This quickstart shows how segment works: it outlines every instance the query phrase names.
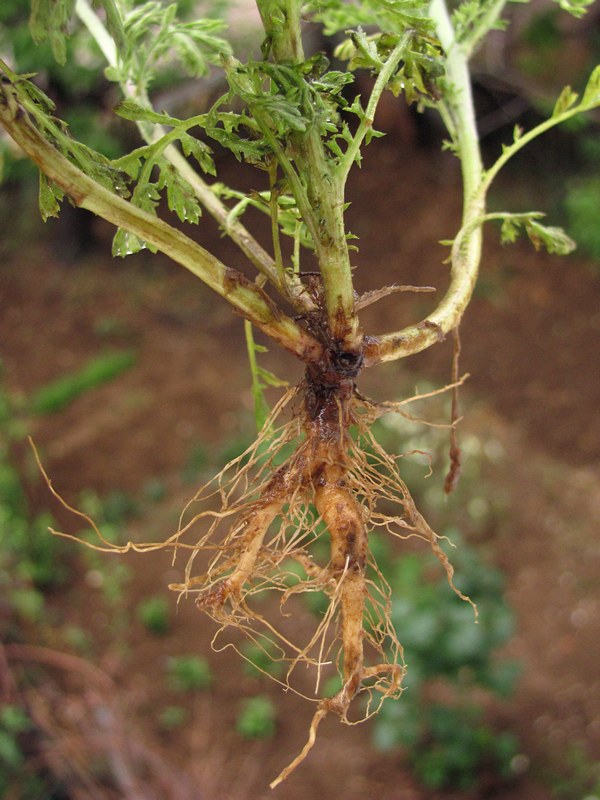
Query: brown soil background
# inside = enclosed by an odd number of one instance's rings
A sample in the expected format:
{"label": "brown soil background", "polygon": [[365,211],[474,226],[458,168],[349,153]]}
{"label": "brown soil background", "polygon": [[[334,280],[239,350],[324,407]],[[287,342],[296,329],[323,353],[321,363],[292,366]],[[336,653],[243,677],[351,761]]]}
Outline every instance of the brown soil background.
{"label": "brown soil background", "polygon": [[[463,392],[461,436],[501,445],[503,457],[486,464],[486,479],[496,486],[502,512],[485,532],[451,498],[445,508],[439,491],[439,518],[463,520],[465,537],[481,546],[506,577],[508,599],[517,617],[517,631],[507,650],[524,665],[516,696],[494,708],[494,717],[519,735],[530,768],[506,787],[486,787],[477,794],[429,793],[417,785],[398,754],[381,755],[370,748],[368,727],[347,728],[327,719],[309,761],[273,794],[266,785],[303,744],[312,708],[293,696],[244,676],[233,653],[210,653],[211,625],[188,603],[180,604],[167,637],[149,637],[133,616],[117,634],[84,574],[71,586],[47,598],[58,620],[82,626],[95,638],[96,663],[113,677],[130,738],[147,742],[180,770],[199,800],[344,798],[348,800],[416,800],[457,797],[545,800],[553,797],[551,775],[571,770],[571,754],[581,745],[592,763],[600,757],[600,547],[598,535],[600,508],[600,381],[598,347],[600,328],[600,272],[582,257],[558,259],[520,245],[505,250],[496,244],[497,232],[488,229],[481,284],[462,326],[462,369],[472,374]],[[167,498],[132,522],[128,537],[159,538],[171,530],[182,502],[193,491],[180,476],[197,444],[214,453],[250,428],[251,400],[241,321],[193,277],[159,257],[143,254],[118,263],[109,258],[110,231],[98,222],[92,228],[97,247],[72,261],[64,258],[68,243],[63,230],[15,218],[8,220],[18,239],[4,239],[0,291],[0,346],[9,390],[26,396],[49,381],[79,367],[107,346],[135,348],[137,365],[116,380],[81,397],[60,413],[30,421],[29,427],[56,487],[73,503],[84,487],[104,495],[119,489],[139,497],[150,479],[160,479],[167,487]],[[388,139],[371,147],[363,169],[354,175],[348,220],[360,240],[356,275],[359,292],[394,282],[446,285],[445,251],[435,242],[452,234],[459,214],[456,171],[451,158]],[[194,653],[209,657],[218,679],[213,690],[190,703],[190,723],[166,737],[154,720],[164,704],[164,666],[169,655]],[[419,380],[442,386],[449,378],[451,345],[448,341],[417,357],[364,376],[361,388],[379,398],[401,397]],[[250,743],[237,737],[232,724],[241,699],[258,690],[276,699],[280,713],[276,739]],[[179,577],[166,555],[127,557],[134,576],[126,597],[130,606]],[[400,295],[364,313],[364,327],[371,332],[395,329],[414,320],[434,299]],[[241,262],[237,254],[206,219],[194,235],[232,266]],[[278,374],[295,381],[300,371],[285,355],[270,351],[264,362]],[[65,520],[43,486],[32,490],[37,509],[48,508]],[[251,181],[238,165],[225,163],[225,181]],[[25,640],[52,646],[52,632],[23,631]],[[440,489],[444,470],[441,464],[432,479]],[[77,547],[65,541],[64,546],[77,560]]]}

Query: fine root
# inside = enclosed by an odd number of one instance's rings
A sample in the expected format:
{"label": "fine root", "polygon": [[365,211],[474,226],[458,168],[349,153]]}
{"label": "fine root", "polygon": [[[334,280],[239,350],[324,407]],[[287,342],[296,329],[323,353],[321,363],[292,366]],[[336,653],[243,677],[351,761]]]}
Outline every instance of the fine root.
{"label": "fine root", "polygon": [[[444,569],[450,585],[459,596],[471,603],[453,584],[453,568],[434,533],[416,507],[399,471],[400,455],[388,454],[370,432],[373,422],[391,408],[367,400],[354,390],[306,383],[286,393],[275,408],[255,443],[196,493],[183,510],[177,531],[161,543],[139,543],[114,546],[104,538],[92,520],[61,501],[66,507],[86,520],[101,538],[95,549],[116,551],[165,549],[189,551],[182,582],[169,586],[183,598],[194,596],[196,606],[219,625],[213,641],[214,649],[238,648],[239,631],[286,666],[284,685],[317,704],[304,749],[270,785],[275,787],[303,761],[314,744],[320,722],[331,711],[347,724],[357,723],[377,712],[386,697],[400,697],[405,669],[402,650],[391,621],[391,590],[370,552],[369,537],[376,530],[402,540],[413,538],[425,540]],[[307,594],[323,598],[318,625],[311,627],[298,599]],[[340,687],[332,696],[321,698],[323,683],[337,673]]]}

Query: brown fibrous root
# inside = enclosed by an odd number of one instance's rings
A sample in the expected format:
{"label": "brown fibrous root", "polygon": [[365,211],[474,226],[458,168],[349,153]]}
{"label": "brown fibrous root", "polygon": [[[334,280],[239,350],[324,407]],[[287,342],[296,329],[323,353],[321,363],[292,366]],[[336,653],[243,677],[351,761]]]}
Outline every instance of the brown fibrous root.
{"label": "brown fibrous root", "polygon": [[[375,714],[385,698],[400,697],[405,670],[402,650],[391,621],[391,590],[370,553],[368,535],[378,530],[400,539],[416,537],[426,541],[442,565],[454,591],[453,570],[437,536],[418,511],[397,467],[402,456],[388,454],[371,434],[372,422],[395,407],[375,404],[357,393],[354,381],[360,365],[338,359],[309,367],[299,388],[285,392],[253,445],[198,491],[183,510],[177,531],[164,542],[115,546],[103,538],[97,549],[145,551],[164,547],[190,551],[182,582],[169,587],[183,596],[196,595],[195,604],[220,626],[212,644],[218,648],[221,635],[240,630],[271,656],[288,665],[284,685],[314,701],[324,679],[338,672],[341,688],[332,696],[318,700],[305,747],[271,784],[274,788],[304,760],[314,743],[320,721],[331,712],[349,725]],[[305,593],[320,593],[328,599],[316,630],[307,628],[293,609],[295,598]],[[298,664],[311,666],[316,681],[312,698],[296,678]],[[268,592],[279,594],[279,620],[273,622],[272,605],[262,602]],[[366,697],[358,719],[348,718],[358,695]],[[101,533],[92,520],[71,508],[90,523],[100,537]],[[237,647],[235,636],[220,647]]]}

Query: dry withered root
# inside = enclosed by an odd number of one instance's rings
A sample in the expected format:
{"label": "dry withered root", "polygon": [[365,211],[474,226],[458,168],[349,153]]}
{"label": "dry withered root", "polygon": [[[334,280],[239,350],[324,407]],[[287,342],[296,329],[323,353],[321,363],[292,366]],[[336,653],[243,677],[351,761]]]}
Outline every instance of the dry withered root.
{"label": "dry withered root", "polygon": [[[314,669],[316,695],[325,674],[337,669],[342,687],[332,696],[318,700],[307,743],[295,760],[271,783],[272,788],[285,779],[306,756],[314,743],[319,722],[331,711],[350,725],[377,712],[384,698],[400,696],[405,669],[401,647],[391,623],[391,591],[369,551],[369,533],[378,529],[398,538],[418,537],[426,540],[445,569],[451,586],[453,570],[437,538],[416,508],[397,466],[401,456],[386,453],[371,434],[371,425],[378,417],[403,404],[377,404],[359,395],[355,383],[362,357],[329,348],[319,360],[308,364],[303,382],[279,401],[255,443],[197,492],[183,511],[177,531],[164,542],[115,546],[105,540],[93,521],[86,517],[103,541],[96,549],[147,551],[162,548],[191,550],[182,582],[169,587],[183,596],[195,595],[196,605],[219,625],[218,635],[240,630],[287,665],[285,685],[306,696],[292,684],[296,667],[302,663]],[[289,605],[300,593],[321,592],[328,597],[328,607],[315,630],[300,642]],[[280,614],[269,614],[261,600],[267,591],[279,593]],[[350,708],[358,695],[365,695],[358,719],[349,719]],[[319,557],[319,545],[325,537],[329,540],[328,557]],[[195,542],[192,537],[200,528],[202,532]]]}

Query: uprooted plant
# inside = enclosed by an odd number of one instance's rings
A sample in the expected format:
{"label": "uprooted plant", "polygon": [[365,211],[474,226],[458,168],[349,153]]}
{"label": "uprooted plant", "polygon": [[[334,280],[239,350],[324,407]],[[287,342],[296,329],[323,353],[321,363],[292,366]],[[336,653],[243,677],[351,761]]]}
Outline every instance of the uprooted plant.
{"label": "uprooted plant", "polygon": [[[1,61],[0,123],[40,170],[40,205],[43,218],[57,215],[63,198],[104,218],[118,227],[112,253],[122,256],[147,248],[161,251],[204,281],[245,319],[257,409],[263,423],[256,443],[197,493],[185,510],[178,530],[163,542],[115,547],[86,516],[101,540],[96,547],[113,550],[171,548],[191,552],[182,583],[170,588],[190,596],[224,631],[241,629],[257,642],[271,641],[276,656],[288,663],[287,683],[300,662],[313,667],[317,687],[328,667],[338,668],[342,687],[334,695],[318,701],[306,747],[271,785],[283,780],[312,747],[320,720],[331,711],[348,723],[358,694],[368,697],[362,716],[375,712],[384,697],[400,695],[403,672],[402,649],[389,620],[390,591],[370,554],[368,536],[375,528],[400,538],[419,537],[428,542],[452,582],[452,568],[435,534],[418,511],[400,474],[399,457],[384,452],[371,434],[371,424],[384,413],[405,413],[405,402],[375,402],[361,395],[356,384],[362,370],[425,350],[457,329],[475,286],[480,259],[483,223],[501,220],[503,241],[511,242],[523,229],[536,246],[561,254],[575,246],[561,229],[542,225],[540,213],[486,213],[486,193],[497,174],[513,155],[539,134],[581,112],[600,106],[600,67],[594,71],[581,97],[568,87],[560,94],[550,118],[526,133],[518,128],[494,165],[484,170],[479,148],[468,70],[469,59],[489,30],[500,25],[505,0],[464,0],[450,16],[443,0],[372,0],[356,3],[339,0],[256,0],[265,34],[261,59],[240,63],[220,34],[222,23],[213,19],[178,22],[175,5],[127,0],[96,0],[95,9],[85,0],[33,2],[32,31],[35,39],[49,38],[58,60],[66,58],[65,30],[76,17],[108,61],[107,76],[121,87],[124,97],[116,113],[137,123],[144,144],[121,158],[111,161],[72,138],[64,122],[54,116],[54,105],[27,76],[19,76]],[[384,90],[439,112],[449,134],[448,146],[461,163],[464,202],[461,227],[449,244],[450,284],[438,305],[425,319],[393,333],[363,333],[359,318],[361,308],[395,292],[429,290],[395,284],[357,296],[353,287],[350,236],[344,221],[346,181],[366,145],[378,135],[373,126],[375,110]],[[152,108],[151,82],[167,61],[176,59],[198,77],[212,65],[221,69],[228,89],[210,108],[184,120]],[[265,412],[262,390],[274,378],[257,364],[252,325],[305,363],[304,378],[295,390],[287,390],[270,415]],[[198,222],[202,208],[209,212],[250,262],[245,273],[226,265],[156,214],[162,195],[182,222]],[[247,194],[204,176],[215,176],[210,139],[264,172],[264,191]],[[317,629],[300,641],[291,612],[295,596],[308,592],[325,592],[330,604]],[[327,35],[344,34],[335,54],[349,71],[332,70],[324,53],[305,56],[301,33],[305,20],[321,22]],[[272,255],[265,251],[241,221],[249,205],[271,218]],[[282,612],[277,623],[255,599],[269,590],[279,593]],[[356,70],[366,70],[374,81],[367,101],[352,92]],[[454,437],[448,491],[457,479],[460,461]],[[329,539],[329,559],[317,558],[315,547],[322,536]],[[560,3],[577,16],[584,12],[587,0]],[[456,390],[461,381],[455,364],[453,383],[444,389]]]}

